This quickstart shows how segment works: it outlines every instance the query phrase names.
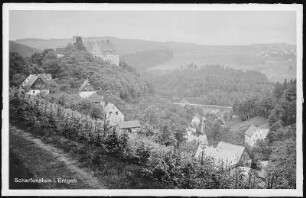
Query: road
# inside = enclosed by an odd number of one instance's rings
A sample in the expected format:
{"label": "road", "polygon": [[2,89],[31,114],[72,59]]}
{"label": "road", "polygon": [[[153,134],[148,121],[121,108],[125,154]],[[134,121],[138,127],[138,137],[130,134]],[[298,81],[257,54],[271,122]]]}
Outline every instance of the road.
{"label": "road", "polygon": [[[103,183],[93,176],[92,172],[84,168],[80,168],[77,161],[74,160],[69,157],[61,150],[50,145],[43,143],[41,140],[34,137],[29,133],[14,126],[10,125],[10,132],[9,136],[10,146],[10,156],[14,157],[9,161],[12,163],[17,162],[10,165],[10,188],[21,188],[25,183],[15,181],[22,181],[19,179],[39,179],[43,178],[45,182],[35,183],[39,185],[32,185],[25,187],[28,188],[57,189],[102,189],[106,188]],[[23,174],[26,172],[30,174]]]}

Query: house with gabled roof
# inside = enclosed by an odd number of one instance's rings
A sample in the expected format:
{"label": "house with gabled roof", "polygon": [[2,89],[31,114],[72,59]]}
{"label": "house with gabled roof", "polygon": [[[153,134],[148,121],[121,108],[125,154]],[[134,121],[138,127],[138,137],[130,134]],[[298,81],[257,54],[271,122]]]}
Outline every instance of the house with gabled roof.
{"label": "house with gabled roof", "polygon": [[233,144],[220,141],[216,147],[211,146],[211,147],[200,145],[199,146],[194,157],[197,159],[205,158],[209,158],[213,160],[217,168],[225,168],[225,169],[233,167],[239,165],[250,166],[251,162],[251,160],[250,156],[245,147],[239,145],[235,145]]}
{"label": "house with gabled roof", "polygon": [[138,131],[140,129],[141,125],[138,120],[133,120],[135,121],[126,121],[118,122],[118,125],[119,129],[123,130],[124,131],[133,132],[133,133]]}
{"label": "house with gabled roof", "polygon": [[104,106],[104,111],[105,119],[108,123],[110,126],[114,126],[118,124],[119,122],[123,122],[124,120],[124,116],[121,112],[114,104],[110,103],[108,103],[108,104]]}
{"label": "house with gabled roof", "polygon": [[21,86],[25,89],[27,94],[31,95],[35,95],[43,93],[48,94],[49,92],[49,84],[51,83],[52,79],[52,78],[51,74],[31,74],[33,75],[29,75],[23,82]]}
{"label": "house with gabled roof", "polygon": [[85,98],[87,98],[94,94],[96,94],[96,90],[94,88],[90,83],[88,79],[86,79],[82,84],[79,89],[79,93],[80,97],[84,99]]}
{"label": "house with gabled roof", "polygon": [[246,144],[252,147],[253,146],[254,146],[257,141],[260,140],[264,140],[268,134],[269,130],[269,124],[267,123],[260,125],[257,127],[253,125],[250,126],[245,132],[245,144]]}

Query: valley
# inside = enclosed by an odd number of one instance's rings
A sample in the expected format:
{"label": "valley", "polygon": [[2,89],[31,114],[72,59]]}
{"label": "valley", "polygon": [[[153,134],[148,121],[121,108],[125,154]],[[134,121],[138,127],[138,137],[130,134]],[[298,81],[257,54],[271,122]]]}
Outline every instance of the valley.
{"label": "valley", "polygon": [[[109,40],[115,44],[119,56],[122,56],[122,61],[134,66],[138,71],[153,70],[161,70],[178,69],[193,64],[197,65],[200,67],[204,65],[217,64],[228,66],[235,69],[260,71],[268,77],[272,82],[281,82],[285,79],[295,78],[296,74],[296,49],[294,45],[282,44],[261,44],[229,46],[209,46],[185,43],[160,42],[126,39],[122,39],[111,37],[89,37],[84,39],[84,43],[89,42],[93,42],[103,40]],[[19,39],[14,42],[40,50],[51,48],[63,47],[68,43],[72,43],[71,39],[52,39],[48,40],[36,39]]]}

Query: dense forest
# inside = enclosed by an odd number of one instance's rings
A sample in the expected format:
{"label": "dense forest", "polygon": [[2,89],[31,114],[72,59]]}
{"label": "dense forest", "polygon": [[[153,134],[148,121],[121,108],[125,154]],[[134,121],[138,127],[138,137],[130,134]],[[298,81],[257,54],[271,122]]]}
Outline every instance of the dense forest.
{"label": "dense forest", "polygon": [[146,73],[147,80],[153,84],[156,89],[156,93],[163,96],[172,97],[198,97],[199,102],[203,104],[220,105],[232,105],[236,102],[238,102],[249,96],[260,95],[265,95],[272,91],[273,87],[265,75],[259,72],[253,71],[248,71],[237,70],[219,65],[207,65],[202,67],[192,64],[187,67],[172,71],[164,72],[151,71]]}

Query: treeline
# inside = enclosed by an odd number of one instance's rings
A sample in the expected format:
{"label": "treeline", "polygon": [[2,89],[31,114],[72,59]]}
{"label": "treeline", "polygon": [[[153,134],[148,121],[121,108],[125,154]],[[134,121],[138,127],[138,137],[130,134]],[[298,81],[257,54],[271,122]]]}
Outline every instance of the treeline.
{"label": "treeline", "polygon": [[252,97],[246,99],[240,103],[233,104],[233,108],[234,112],[238,114],[243,120],[246,120],[253,117],[258,116],[269,118],[270,124],[271,126],[278,125],[277,128],[284,126],[291,125],[296,123],[296,80],[289,80],[291,81],[284,80],[284,83],[276,83],[272,94],[260,96]]}
{"label": "treeline", "polygon": [[155,86],[157,95],[158,94],[169,97],[196,97],[200,98],[203,104],[220,105],[232,105],[237,102],[248,96],[265,94],[271,91],[272,86],[265,75],[256,71],[246,71],[238,70],[218,65],[208,65],[200,67],[196,65],[192,64],[184,68],[178,69],[173,71],[165,72],[147,72],[146,76],[149,82],[150,82]]}

